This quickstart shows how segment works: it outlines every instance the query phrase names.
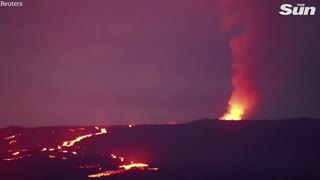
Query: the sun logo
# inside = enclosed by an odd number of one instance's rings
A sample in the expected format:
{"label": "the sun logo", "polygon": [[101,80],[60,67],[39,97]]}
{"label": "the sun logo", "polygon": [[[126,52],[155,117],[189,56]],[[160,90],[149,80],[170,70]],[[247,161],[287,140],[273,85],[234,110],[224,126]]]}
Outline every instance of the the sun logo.
{"label": "the sun logo", "polygon": [[316,11],[316,7],[310,6],[311,7],[306,7],[305,4],[297,4],[297,6],[294,6],[290,4],[284,4],[280,6],[281,11],[278,13],[281,15],[315,15]]}

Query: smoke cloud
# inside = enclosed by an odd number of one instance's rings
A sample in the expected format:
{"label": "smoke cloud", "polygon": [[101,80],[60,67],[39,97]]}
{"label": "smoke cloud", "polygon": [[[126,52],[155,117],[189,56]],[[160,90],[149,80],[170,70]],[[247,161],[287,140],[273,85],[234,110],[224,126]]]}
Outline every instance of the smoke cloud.
{"label": "smoke cloud", "polygon": [[[315,41],[312,37],[315,32],[319,27],[316,22],[316,16],[282,16],[278,14],[280,6],[284,3],[289,3],[284,1],[262,1],[244,0],[240,1],[222,0],[216,0],[220,11],[220,25],[223,31],[231,34],[229,40],[229,46],[232,52],[233,60],[233,77],[232,79],[233,91],[230,98],[227,111],[221,119],[232,120],[237,120],[249,117],[256,117],[250,114],[257,110],[263,112],[275,108],[276,102],[284,96],[290,94],[292,86],[299,87],[299,84],[294,84],[293,79],[298,78],[304,73],[300,73],[302,65],[311,60],[313,56],[308,59],[302,58],[307,54],[315,54]],[[317,5],[318,3],[314,1],[306,5]],[[292,0],[292,4],[299,3]],[[294,102],[291,104],[299,104],[299,102]],[[297,99],[297,97],[292,98],[290,99]],[[265,115],[260,117],[266,117],[266,113]]]}

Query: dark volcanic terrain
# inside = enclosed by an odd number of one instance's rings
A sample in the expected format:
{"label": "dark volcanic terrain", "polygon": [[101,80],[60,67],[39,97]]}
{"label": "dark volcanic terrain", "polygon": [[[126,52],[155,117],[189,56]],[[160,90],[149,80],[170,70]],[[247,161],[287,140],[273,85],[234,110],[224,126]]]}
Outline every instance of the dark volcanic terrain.
{"label": "dark volcanic terrain", "polygon": [[35,128],[9,127],[0,130],[0,180],[49,179],[131,179],[151,179],[155,180],[186,179],[198,180],[207,179],[235,180],[294,179],[320,179],[320,120],[301,118],[302,119],[278,120],[259,120],[223,121],[204,119],[184,124],[170,125],[150,125],[67,127],[41,127]]}

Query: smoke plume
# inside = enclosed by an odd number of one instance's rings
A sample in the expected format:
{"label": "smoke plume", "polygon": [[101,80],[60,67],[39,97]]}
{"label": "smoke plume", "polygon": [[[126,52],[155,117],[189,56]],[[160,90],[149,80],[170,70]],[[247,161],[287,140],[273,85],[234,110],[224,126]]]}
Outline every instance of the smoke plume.
{"label": "smoke plume", "polygon": [[[232,54],[233,61],[232,65],[233,71],[233,76],[232,81],[233,91],[229,100],[227,111],[220,119],[225,120],[240,120],[248,114],[259,98],[259,89],[255,80],[256,76],[255,72],[257,64],[257,58],[259,58],[259,48],[263,42],[262,36],[263,26],[261,23],[265,18],[260,8],[255,5],[254,1],[247,0],[242,2],[227,0],[218,0],[218,5],[222,15],[221,22],[221,26],[224,31],[232,34],[229,40],[229,44]],[[237,32],[233,31],[237,30]]]}

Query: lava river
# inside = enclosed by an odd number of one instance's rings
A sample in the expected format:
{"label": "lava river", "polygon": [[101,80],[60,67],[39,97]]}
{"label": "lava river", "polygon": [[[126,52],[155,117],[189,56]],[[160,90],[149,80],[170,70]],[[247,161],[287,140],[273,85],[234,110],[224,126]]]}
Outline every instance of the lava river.
{"label": "lava river", "polygon": [[[94,130],[96,132],[81,135],[76,137],[73,139],[64,141],[60,144],[55,146],[45,146],[40,144],[36,145],[36,150],[30,150],[26,148],[18,148],[17,144],[19,143],[18,137],[22,136],[22,133],[13,134],[3,138],[3,142],[9,147],[6,154],[8,155],[2,161],[17,161],[28,158],[32,158],[35,151],[50,159],[65,160],[71,156],[85,156],[86,154],[85,147],[81,147],[76,144],[81,141],[92,138],[94,136],[98,136],[107,134],[108,132],[105,128],[95,127]],[[133,169],[137,169],[145,171],[155,171],[159,168],[151,168],[148,164],[140,162],[136,162],[128,161],[124,157],[113,154],[110,154],[110,158],[118,162],[116,163],[120,165],[116,168],[111,170],[107,170],[98,163],[94,164],[90,163],[91,162],[72,167],[79,169],[88,169],[97,168],[100,172],[88,174],[88,178],[96,178],[118,174],[124,173]],[[84,128],[80,128],[76,129],[69,129],[70,132],[83,131],[86,129]],[[105,158],[105,154],[101,154],[101,158]],[[133,127],[133,125],[129,125],[129,129]]]}

